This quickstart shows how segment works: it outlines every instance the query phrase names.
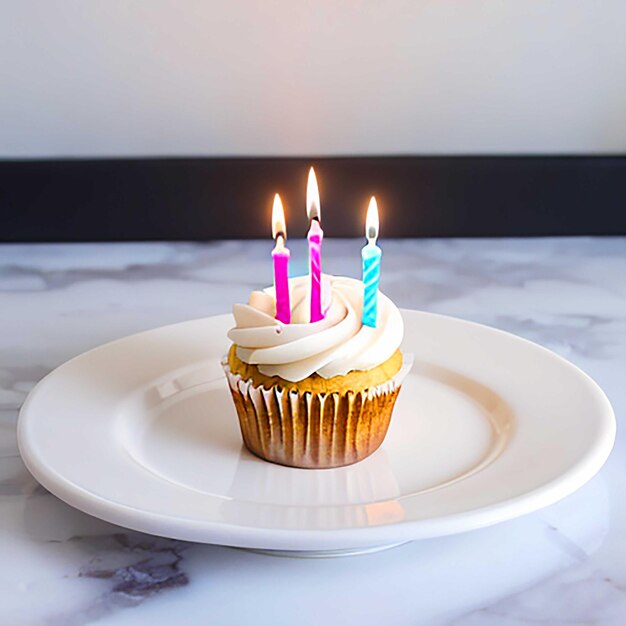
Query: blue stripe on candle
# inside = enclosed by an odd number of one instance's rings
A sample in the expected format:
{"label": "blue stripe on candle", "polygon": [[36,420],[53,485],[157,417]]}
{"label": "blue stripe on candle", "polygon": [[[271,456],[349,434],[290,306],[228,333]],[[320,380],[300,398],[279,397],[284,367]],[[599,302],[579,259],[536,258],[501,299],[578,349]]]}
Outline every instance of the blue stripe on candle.
{"label": "blue stripe on candle", "polygon": [[362,324],[375,328],[377,323],[377,299],[380,274],[380,264],[382,252],[380,248],[374,244],[368,243],[362,250],[364,295],[362,317]]}

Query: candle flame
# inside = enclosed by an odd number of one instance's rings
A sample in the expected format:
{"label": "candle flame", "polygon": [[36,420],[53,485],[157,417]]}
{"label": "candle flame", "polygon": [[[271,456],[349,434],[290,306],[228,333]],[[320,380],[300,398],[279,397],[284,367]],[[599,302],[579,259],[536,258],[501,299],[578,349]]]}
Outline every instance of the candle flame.
{"label": "candle flame", "polygon": [[315,172],[313,167],[311,167],[308,176],[306,200],[307,202],[307,213],[309,220],[315,219],[320,220],[320,202],[319,191]]}
{"label": "candle flame", "polygon": [[274,199],[272,213],[272,235],[275,240],[281,235],[286,240],[287,232],[284,211],[281,199],[278,193],[276,193]]}
{"label": "candle flame", "polygon": [[368,241],[375,242],[378,237],[379,227],[379,218],[376,198],[372,196],[368,207],[366,219],[366,237]]}

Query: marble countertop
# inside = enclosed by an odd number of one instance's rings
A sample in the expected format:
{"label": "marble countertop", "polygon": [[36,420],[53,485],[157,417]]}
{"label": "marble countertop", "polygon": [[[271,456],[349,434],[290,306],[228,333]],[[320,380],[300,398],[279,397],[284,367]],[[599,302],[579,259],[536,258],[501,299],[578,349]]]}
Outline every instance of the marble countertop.
{"label": "marble countertop", "polygon": [[[617,444],[605,467],[587,486],[561,502],[534,514],[490,528],[450,537],[416,542],[376,554],[338,559],[314,560],[283,559],[217,546],[190,544],[127,531],[74,510],[41,488],[25,470],[17,451],[15,427],[18,409],[35,383],[63,361],[101,343],[148,328],[228,311],[232,302],[245,301],[250,290],[269,281],[268,242],[39,245],[0,245],[0,556],[0,623],[10,625],[157,624],[231,624],[316,625],[320,624],[489,626],[493,625],[570,624],[619,625],[626,623],[626,440],[620,427],[626,406],[626,238],[386,241],[382,288],[398,305],[458,316],[508,330],[546,346],[582,367],[605,389],[618,418]],[[360,240],[325,241],[325,272],[358,276]],[[300,242],[293,242],[293,258],[305,258]]]}

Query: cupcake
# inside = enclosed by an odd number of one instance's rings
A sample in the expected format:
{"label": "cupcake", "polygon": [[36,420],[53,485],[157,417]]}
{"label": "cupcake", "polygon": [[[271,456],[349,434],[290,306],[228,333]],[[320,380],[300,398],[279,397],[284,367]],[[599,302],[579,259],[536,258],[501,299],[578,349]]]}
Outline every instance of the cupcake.
{"label": "cupcake", "polygon": [[400,349],[403,333],[403,320],[397,307],[380,292],[378,296],[378,322],[375,329],[362,324],[363,284],[353,278],[324,276],[327,309],[323,320],[309,324],[309,305],[310,277],[290,278],[291,324],[284,324],[275,319],[275,297],[273,288],[252,292],[248,304],[237,304],[232,308],[236,324],[227,334],[233,343],[223,364],[236,409],[244,443],[251,452],[268,461],[298,468],[330,468],[353,464],[372,454],[383,442],[407,366]]}

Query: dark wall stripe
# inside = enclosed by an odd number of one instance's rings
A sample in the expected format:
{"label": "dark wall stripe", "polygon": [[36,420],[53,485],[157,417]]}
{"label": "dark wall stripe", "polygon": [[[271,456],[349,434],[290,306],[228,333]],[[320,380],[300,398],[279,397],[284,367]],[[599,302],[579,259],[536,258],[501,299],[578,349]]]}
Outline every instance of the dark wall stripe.
{"label": "dark wall stripe", "polygon": [[308,167],[314,163],[320,182],[324,230],[331,236],[362,236],[368,197],[376,193],[381,211],[381,233],[384,237],[593,235],[626,234],[626,156],[604,157],[428,157],[334,158],[228,158],[0,161],[0,238],[1,242],[153,240],[201,240],[221,238],[253,238],[269,236],[272,194],[280,191],[286,207],[290,235],[302,236],[306,231],[305,192]]}

